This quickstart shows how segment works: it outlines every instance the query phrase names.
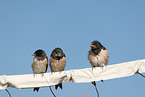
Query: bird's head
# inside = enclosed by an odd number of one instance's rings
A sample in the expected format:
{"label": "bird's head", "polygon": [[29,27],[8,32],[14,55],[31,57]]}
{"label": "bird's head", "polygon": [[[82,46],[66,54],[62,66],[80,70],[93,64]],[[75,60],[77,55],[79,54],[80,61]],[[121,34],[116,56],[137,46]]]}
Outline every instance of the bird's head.
{"label": "bird's head", "polygon": [[100,53],[101,49],[106,49],[100,42],[95,40],[95,41],[92,42],[90,46],[92,51],[95,55],[98,55]]}
{"label": "bird's head", "polygon": [[46,53],[42,50],[40,49],[36,51],[33,53],[35,54],[31,54],[34,56],[40,58],[45,58],[46,57]]}
{"label": "bird's head", "polygon": [[51,57],[52,57],[57,60],[59,60],[64,57],[65,57],[65,54],[64,54],[62,49],[60,48],[55,48],[52,52]]}

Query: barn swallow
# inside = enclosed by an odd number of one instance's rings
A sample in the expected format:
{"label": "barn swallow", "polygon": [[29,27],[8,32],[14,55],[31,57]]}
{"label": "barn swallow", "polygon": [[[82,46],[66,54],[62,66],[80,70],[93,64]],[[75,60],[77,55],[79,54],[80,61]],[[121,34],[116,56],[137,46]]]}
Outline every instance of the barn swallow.
{"label": "barn swallow", "polygon": [[[64,69],[66,65],[66,59],[65,54],[64,54],[62,49],[60,48],[55,48],[52,52],[50,57],[50,61],[49,65],[51,69],[51,72],[57,72],[64,71]],[[57,84],[59,85],[55,85],[55,89],[57,89],[59,86],[62,90],[62,83]]]}
{"label": "barn swallow", "polygon": [[109,53],[107,49],[98,41],[93,41],[90,46],[91,48],[92,49],[88,51],[88,59],[90,62],[93,68],[94,67],[102,67],[102,68],[106,65],[108,64]]}
{"label": "barn swallow", "polygon": [[[108,64],[109,53],[107,49],[98,41],[93,41],[90,46],[91,48],[92,49],[88,51],[88,59],[90,62],[92,66],[92,70],[93,68],[94,67],[99,67],[103,68],[104,66]],[[99,97],[99,93],[96,86],[96,82],[94,81],[91,83],[95,86],[97,94],[98,94],[98,97]],[[102,80],[101,80],[102,82],[104,81]]]}
{"label": "barn swallow", "polygon": [[[43,76],[45,72],[46,73],[48,65],[48,59],[45,52],[42,50],[40,49],[36,51],[35,50],[34,54],[32,54],[34,57],[32,65],[31,64],[33,72],[35,78],[35,75],[40,74]],[[34,92],[36,89],[37,93],[39,90],[39,86],[38,88],[34,88]]]}

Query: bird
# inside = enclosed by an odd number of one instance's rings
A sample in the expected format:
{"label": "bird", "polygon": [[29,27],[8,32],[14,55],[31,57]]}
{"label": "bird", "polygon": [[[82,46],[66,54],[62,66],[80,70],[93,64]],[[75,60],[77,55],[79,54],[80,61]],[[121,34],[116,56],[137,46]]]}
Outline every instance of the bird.
{"label": "bird", "polygon": [[[91,48],[92,49],[88,51],[88,61],[89,59],[91,66],[92,64],[92,71],[94,67],[102,67],[100,68],[104,69],[102,68],[108,64],[109,54],[109,52],[99,41],[95,40],[93,41],[92,41],[90,46]],[[91,83],[95,86],[98,97],[99,97],[99,93],[97,89],[96,82],[94,81]],[[101,80],[102,82],[104,81],[102,80]]]}
{"label": "bird", "polygon": [[[65,54],[64,54],[62,49],[60,48],[55,48],[52,52],[50,56],[49,62],[50,60],[49,67],[50,65],[51,72],[59,72],[64,71],[64,69],[66,65],[66,58]],[[55,86],[56,91],[59,86],[62,90],[62,83],[60,82],[59,84],[55,85]]]}
{"label": "bird", "polygon": [[88,51],[88,60],[89,60],[91,65],[93,66],[91,67],[101,67],[102,68],[108,64],[109,55],[109,51],[98,41],[96,40],[92,42],[91,41],[91,46],[90,44],[91,50]]}
{"label": "bird", "polygon": [[[43,78],[44,74],[45,73],[46,73],[48,66],[48,57],[46,55],[45,51],[44,51],[40,49],[37,50],[33,53],[35,54],[32,54],[34,57],[33,61],[31,65],[33,72],[34,78],[37,74],[41,74]],[[38,92],[39,91],[39,87],[36,88],[35,87],[33,91],[37,91]]]}

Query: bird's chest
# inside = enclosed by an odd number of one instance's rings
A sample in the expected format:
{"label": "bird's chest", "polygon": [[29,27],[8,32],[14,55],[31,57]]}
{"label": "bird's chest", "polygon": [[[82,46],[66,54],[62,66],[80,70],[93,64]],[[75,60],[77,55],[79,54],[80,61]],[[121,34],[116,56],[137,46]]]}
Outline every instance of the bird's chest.
{"label": "bird's chest", "polygon": [[54,62],[54,66],[57,67],[58,67],[60,63],[59,60],[57,60]]}
{"label": "bird's chest", "polygon": [[92,56],[92,60],[91,61],[95,64],[99,64],[101,62],[101,58],[97,55],[98,56]]}
{"label": "bird's chest", "polygon": [[55,72],[62,71],[61,68],[62,65],[61,65],[60,61],[56,60],[55,62],[51,64],[51,68],[52,72]]}
{"label": "bird's chest", "polygon": [[45,67],[44,62],[42,61],[36,61],[34,65],[33,63],[35,69],[39,70],[37,71],[42,71]]}

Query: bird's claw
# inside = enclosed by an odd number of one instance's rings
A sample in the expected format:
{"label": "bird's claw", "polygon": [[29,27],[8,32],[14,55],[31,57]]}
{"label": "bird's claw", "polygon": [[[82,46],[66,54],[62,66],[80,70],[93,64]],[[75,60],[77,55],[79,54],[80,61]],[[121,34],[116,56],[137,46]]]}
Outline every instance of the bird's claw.
{"label": "bird's claw", "polygon": [[42,78],[44,75],[44,73],[41,73]]}
{"label": "bird's claw", "polygon": [[33,74],[34,78],[36,78],[34,77],[38,75],[37,74]]}

